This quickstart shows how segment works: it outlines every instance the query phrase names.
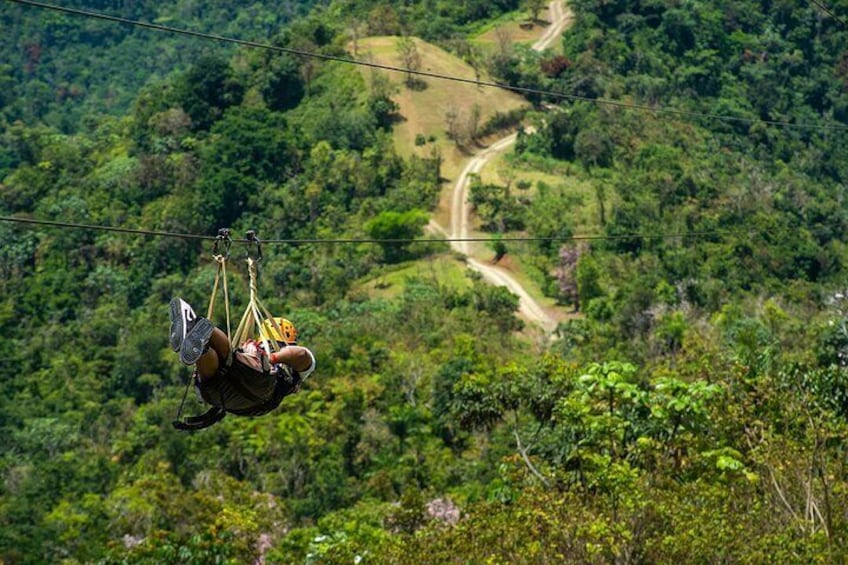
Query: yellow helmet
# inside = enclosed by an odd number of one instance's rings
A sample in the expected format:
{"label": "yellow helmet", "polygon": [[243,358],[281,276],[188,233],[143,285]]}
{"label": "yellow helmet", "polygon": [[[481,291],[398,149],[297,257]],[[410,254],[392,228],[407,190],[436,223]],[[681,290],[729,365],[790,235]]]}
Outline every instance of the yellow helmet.
{"label": "yellow helmet", "polygon": [[264,320],[260,329],[260,338],[267,340],[274,340],[278,342],[293,345],[297,344],[297,331],[295,327],[289,320],[277,316],[276,318]]}

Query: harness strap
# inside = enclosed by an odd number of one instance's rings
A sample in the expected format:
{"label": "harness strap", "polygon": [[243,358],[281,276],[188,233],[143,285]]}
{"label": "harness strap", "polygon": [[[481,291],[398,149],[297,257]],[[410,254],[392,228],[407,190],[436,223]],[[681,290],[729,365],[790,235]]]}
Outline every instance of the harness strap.
{"label": "harness strap", "polygon": [[194,372],[188,382],[181,401],[176,418],[172,423],[174,428],[181,431],[192,431],[206,428],[216,423],[225,417],[226,413],[225,408],[212,407],[201,415],[182,418],[181,416],[189,389],[192,383],[200,381],[197,372]]}
{"label": "harness strap", "polygon": [[176,428],[179,421],[181,423],[181,416],[184,406],[187,397],[188,391],[194,379],[194,375],[188,381],[180,404],[178,410],[176,417],[173,423]]}
{"label": "harness strap", "polygon": [[[254,325],[261,330],[263,321],[267,320],[280,331],[278,325],[271,314],[258,297],[257,282],[257,261],[251,257],[247,258],[249,281],[249,301],[236,331],[231,340],[231,345],[235,349],[243,342],[250,338],[251,330]],[[263,338],[262,341],[267,353],[280,351],[276,341]]]}
{"label": "harness strap", "polygon": [[219,286],[222,282],[223,289],[225,310],[227,336],[230,340],[231,333],[231,329],[227,275],[226,266],[227,256],[218,254],[212,256],[218,264],[208,307],[206,318],[211,320],[213,315],[215,302]]}
{"label": "harness strap", "polygon": [[182,420],[175,420],[173,423],[174,428],[181,431],[193,431],[203,429],[209,427],[222,420],[225,416],[226,412],[223,408],[215,407],[211,407],[208,411],[201,415],[186,418]]}

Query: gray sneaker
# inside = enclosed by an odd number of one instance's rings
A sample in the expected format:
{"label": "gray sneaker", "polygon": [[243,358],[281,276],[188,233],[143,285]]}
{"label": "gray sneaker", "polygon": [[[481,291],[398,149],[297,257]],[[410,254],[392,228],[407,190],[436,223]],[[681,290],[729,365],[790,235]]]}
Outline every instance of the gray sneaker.
{"label": "gray sneaker", "polygon": [[169,308],[170,322],[171,322],[169,338],[171,347],[173,351],[180,351],[183,343],[187,335],[193,328],[197,321],[197,316],[191,306],[181,298],[175,297],[170,301]]}
{"label": "gray sneaker", "polygon": [[214,325],[207,319],[203,317],[199,317],[185,337],[180,348],[180,360],[187,365],[194,365],[206,349],[210,338],[214,329]]}

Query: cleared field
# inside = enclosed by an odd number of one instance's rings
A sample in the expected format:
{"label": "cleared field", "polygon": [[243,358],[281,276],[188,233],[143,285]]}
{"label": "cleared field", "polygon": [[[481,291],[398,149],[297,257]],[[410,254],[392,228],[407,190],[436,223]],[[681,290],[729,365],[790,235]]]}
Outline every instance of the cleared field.
{"label": "cleared field", "polygon": [[495,22],[487,29],[474,38],[472,42],[488,53],[496,52],[502,43],[521,44],[531,44],[539,39],[547,26],[551,25],[551,15],[547,7],[539,13],[538,19],[534,22],[530,22],[529,13],[521,11],[514,12]]}
{"label": "cleared field", "polygon": [[[446,137],[446,114],[450,108],[458,113],[460,123],[467,123],[474,105],[480,105],[480,124],[484,123],[498,111],[503,112],[528,105],[523,98],[511,92],[492,87],[481,87],[471,84],[435,78],[423,78],[423,87],[412,89],[405,85],[406,73],[365,69],[366,81],[370,85],[370,73],[381,73],[388,77],[398,91],[392,98],[398,103],[401,121],[395,125],[394,136],[397,149],[404,156],[415,154],[427,157],[435,147],[441,152],[444,159],[443,176],[448,179],[455,178],[468,155]],[[436,46],[414,38],[421,61],[420,71],[473,80],[477,78],[472,67],[460,59]],[[359,42],[359,57],[379,64],[403,67],[402,59],[398,51],[398,36],[365,38]],[[419,133],[425,139],[436,138],[416,147],[415,140]],[[492,79],[484,74],[479,79],[486,81]]]}
{"label": "cleared field", "polygon": [[[502,154],[497,157],[482,171],[481,178],[482,182],[505,186],[507,176],[512,179],[511,192],[514,196],[532,200],[538,197],[539,183],[544,183],[553,191],[567,193],[574,204],[563,216],[563,221],[571,226],[576,234],[598,233],[601,227],[597,195],[593,184],[578,179],[576,175],[571,175],[566,165],[558,172],[545,172],[528,169],[522,166],[514,167],[506,155]],[[530,184],[530,189],[522,190],[516,186],[523,181]],[[610,195],[606,195],[606,210],[611,209]]]}
{"label": "cleared field", "polygon": [[467,275],[467,265],[454,254],[440,254],[416,261],[385,268],[378,276],[361,281],[357,286],[361,292],[365,292],[369,297],[389,299],[398,296],[403,290],[408,279],[415,277],[435,281],[440,285],[450,288],[459,289],[470,287],[470,281]]}

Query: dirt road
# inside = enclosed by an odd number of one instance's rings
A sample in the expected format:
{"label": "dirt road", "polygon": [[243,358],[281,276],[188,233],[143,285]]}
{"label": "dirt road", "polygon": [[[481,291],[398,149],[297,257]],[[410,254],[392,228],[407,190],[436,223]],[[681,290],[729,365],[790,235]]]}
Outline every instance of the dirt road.
{"label": "dirt road", "polygon": [[[470,206],[467,201],[467,194],[470,174],[478,174],[490,160],[513,145],[516,139],[515,133],[497,141],[470,159],[455,183],[451,201],[450,237],[462,240],[469,237],[470,219]],[[557,328],[557,321],[547,313],[544,309],[523,287],[512,275],[497,266],[480,261],[470,256],[471,247],[467,241],[456,241],[451,244],[454,249],[468,256],[468,263],[471,268],[483,275],[484,279],[494,284],[506,287],[520,298],[519,310],[523,317],[530,321],[538,324],[550,334]],[[544,34],[533,46],[534,50],[541,51],[550,46],[561,34],[572,18],[564,9],[562,0],[555,0],[550,3],[549,11],[551,22]]]}
{"label": "dirt road", "polygon": [[551,23],[546,30],[542,37],[533,44],[532,48],[537,51],[542,51],[550,46],[561,36],[565,29],[571,22],[572,18],[572,14],[565,10],[563,0],[553,0],[549,6],[549,16]]}

